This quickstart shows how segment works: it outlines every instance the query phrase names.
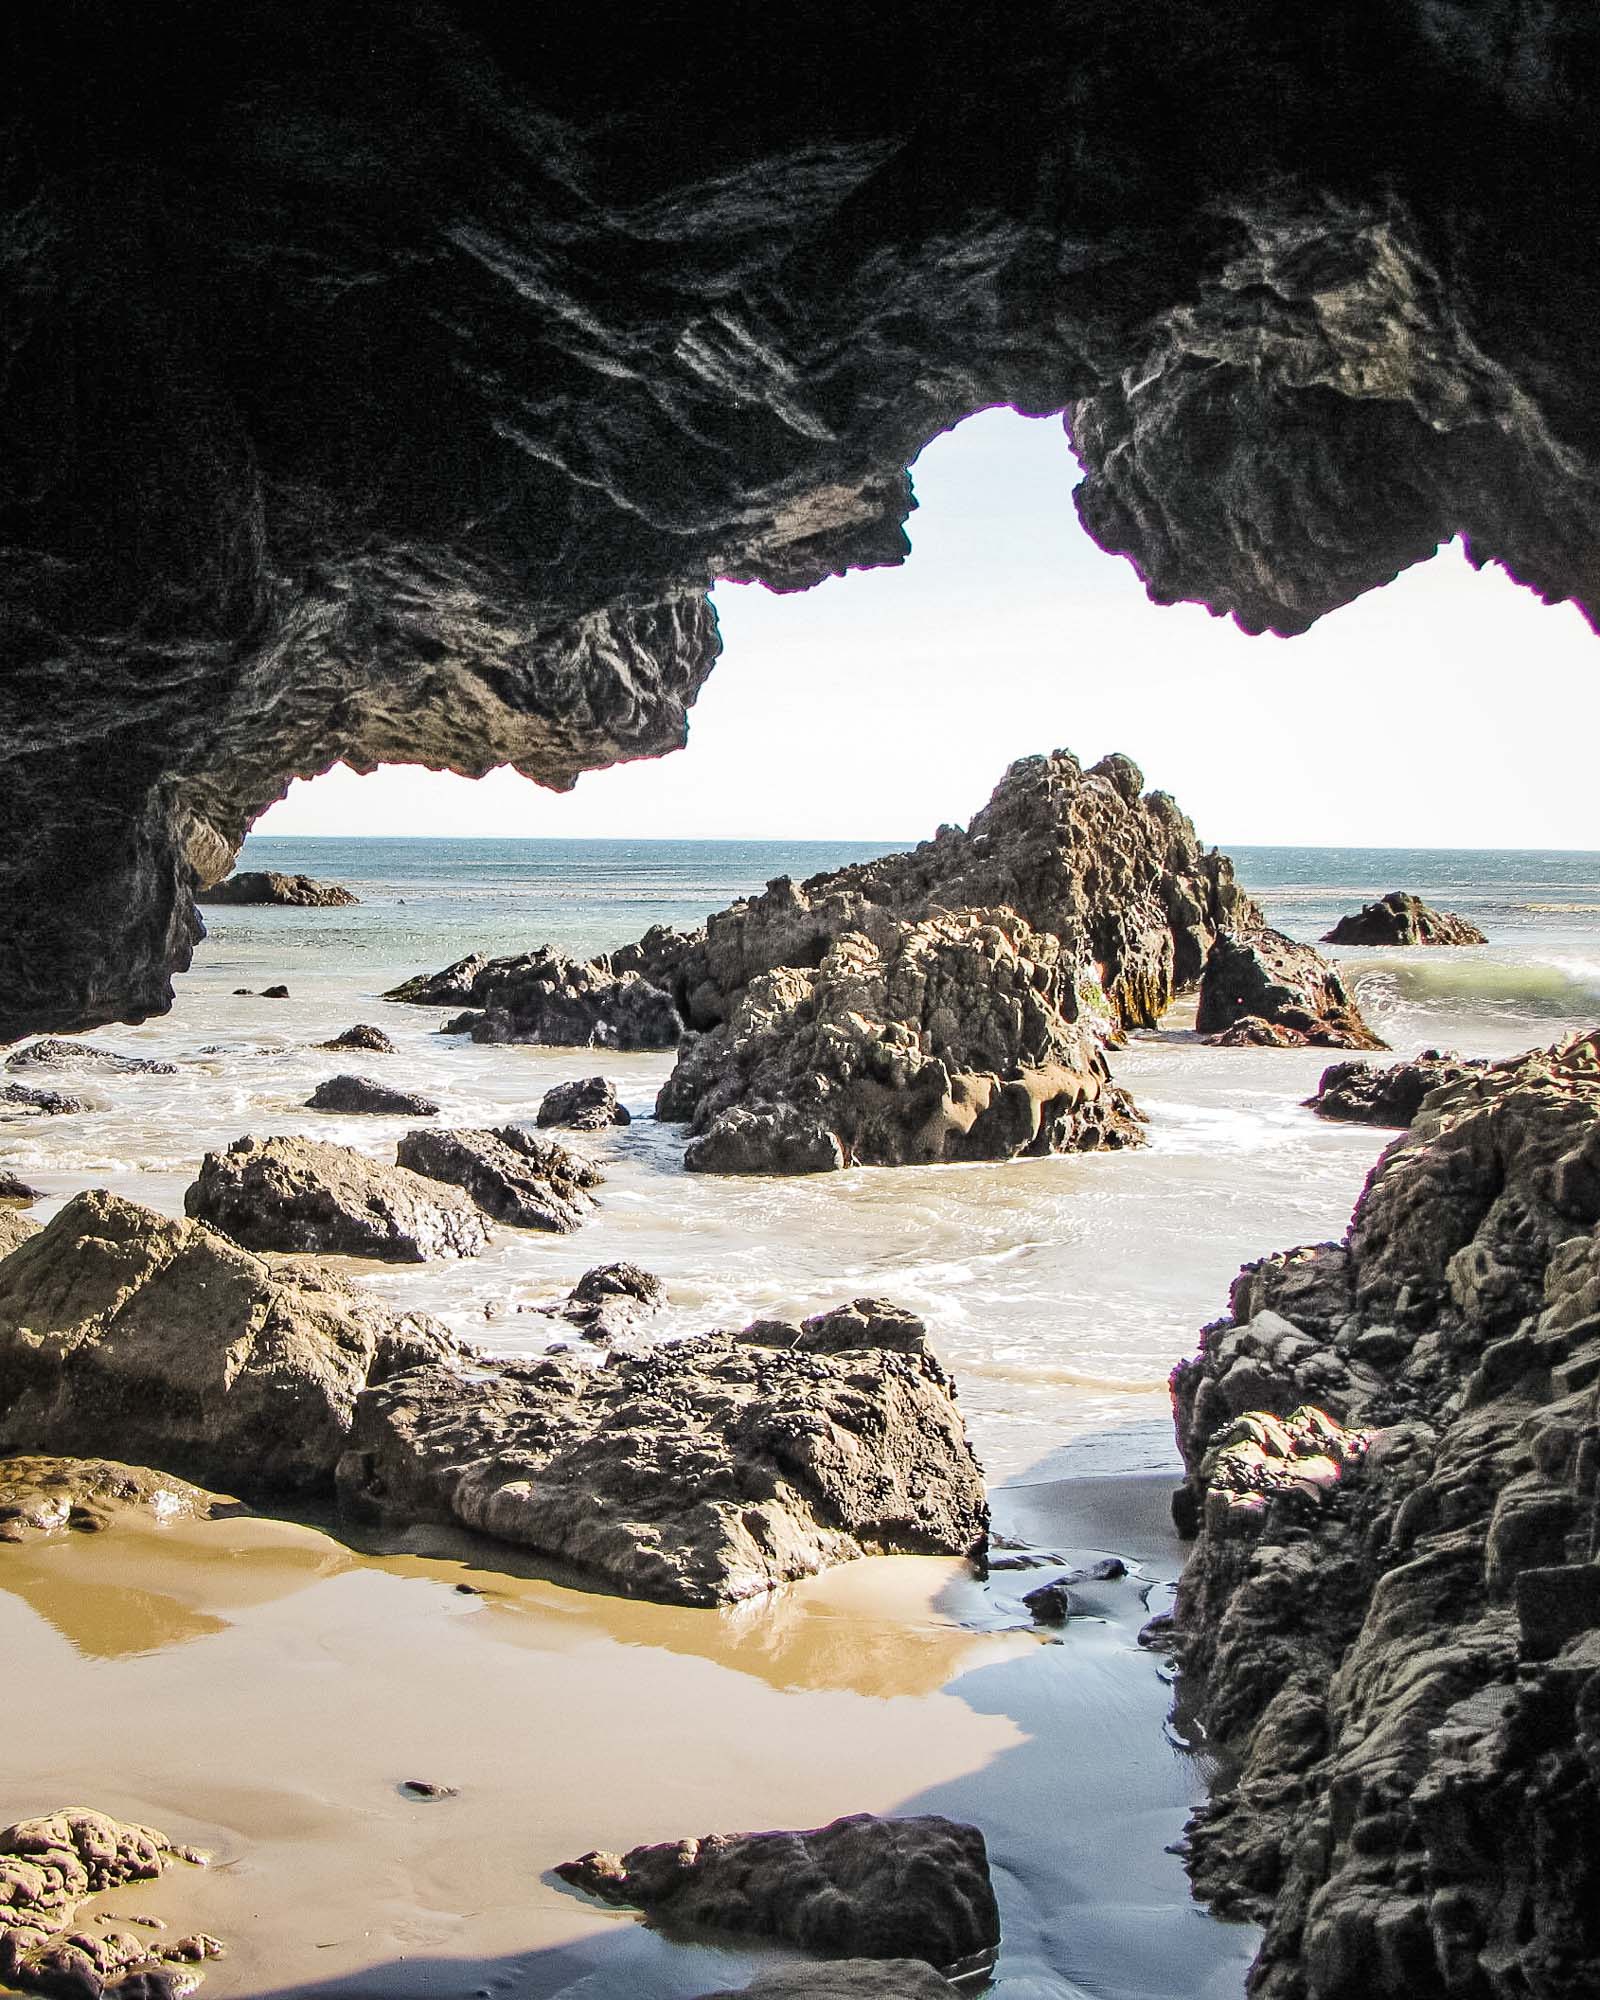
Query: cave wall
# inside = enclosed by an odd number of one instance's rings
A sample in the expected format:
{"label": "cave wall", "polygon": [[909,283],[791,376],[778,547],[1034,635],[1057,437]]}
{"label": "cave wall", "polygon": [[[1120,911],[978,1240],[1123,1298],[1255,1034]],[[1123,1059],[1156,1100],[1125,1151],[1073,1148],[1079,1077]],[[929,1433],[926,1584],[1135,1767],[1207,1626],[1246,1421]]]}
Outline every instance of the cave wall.
{"label": "cave wall", "polygon": [[506,761],[543,783],[676,747],[719,645],[706,590],[720,576],[797,590],[848,568],[904,559],[909,462],[928,439],[985,405],[1061,413],[1085,470],[1077,504],[1092,535],[1136,563],[1157,600],[1201,600],[1250,629],[1293,633],[1457,535],[1547,597],[1599,604],[1595,111],[1600,30],[1588,8],[1555,0],[1413,0],[1313,8],[1258,0],[1085,0],[1032,7],[702,4],[510,9],[458,0],[331,5],[30,4],[9,15],[0,193],[0,759],[0,1039],[159,1011],[198,934],[191,889],[224,873],[248,824],[297,774],[405,760],[477,774]]}

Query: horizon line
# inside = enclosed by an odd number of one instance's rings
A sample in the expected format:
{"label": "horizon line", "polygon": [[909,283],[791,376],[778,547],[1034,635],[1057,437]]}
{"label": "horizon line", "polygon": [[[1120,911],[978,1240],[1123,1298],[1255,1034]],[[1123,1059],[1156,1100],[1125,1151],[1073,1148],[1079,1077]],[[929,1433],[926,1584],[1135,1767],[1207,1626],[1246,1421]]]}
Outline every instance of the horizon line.
{"label": "horizon line", "polygon": [[[747,835],[648,835],[429,833],[249,833],[244,841],[396,841],[558,843],[688,845],[788,845],[792,846],[881,845],[913,849],[933,838],[908,839],[896,836],[755,834]],[[1453,843],[1376,843],[1240,840],[1200,843],[1224,854],[1246,849],[1365,854],[1392,853],[1441,853],[1513,855],[1561,855],[1600,859],[1600,849],[1461,845]]]}

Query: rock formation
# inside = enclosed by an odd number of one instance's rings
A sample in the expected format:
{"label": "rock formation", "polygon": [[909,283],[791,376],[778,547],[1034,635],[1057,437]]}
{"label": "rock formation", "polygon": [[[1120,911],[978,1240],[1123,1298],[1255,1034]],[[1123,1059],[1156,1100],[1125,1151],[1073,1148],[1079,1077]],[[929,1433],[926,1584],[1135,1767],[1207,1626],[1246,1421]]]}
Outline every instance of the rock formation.
{"label": "rock formation", "polygon": [[697,1996],[699,2000],[803,2000],[949,2000],[950,1986],[924,1962],[898,1959],[878,1960],[829,1960],[806,1966],[790,1966],[762,1975],[744,1987]]}
{"label": "rock formation", "polygon": [[358,1022],[318,1047],[327,1050],[357,1050],[376,1053],[395,1054],[395,1043],[382,1029],[370,1024]]}
{"label": "rock formation", "polygon": [[630,1114],[618,1101],[615,1087],[602,1075],[553,1086],[544,1096],[538,1108],[536,1122],[540,1127],[557,1126],[580,1130],[599,1131],[632,1123]]}
{"label": "rock formation", "polygon": [[1470,946],[1489,942],[1482,930],[1458,916],[1434,910],[1416,896],[1397,890],[1345,917],[1323,936],[1322,942],[1353,946]]}
{"label": "rock formation", "polygon": [[101,1190],[76,1196],[44,1230],[0,1262],[0,1452],[126,1458],[224,1491],[326,1493],[349,1433],[352,1408],[363,1387],[400,1369],[447,1360],[458,1351],[449,1336],[422,1315],[394,1313],[373,1297],[310,1265],[252,1255],[197,1223],[172,1221]]}
{"label": "rock formation", "polygon": [[982,1549],[988,1523],[984,1491],[946,1375],[932,1356],[865,1347],[838,1352],[784,1352],[724,1333],[631,1355],[615,1352],[603,1368],[565,1357],[503,1362],[492,1379],[467,1379],[442,1366],[414,1370],[363,1395],[338,1483],[346,1507],[383,1522],[453,1521],[506,1543],[573,1564],[627,1594],[698,1606],[732,1602],[864,1554],[898,1552],[967,1555]]}
{"label": "rock formation", "polygon": [[524,1127],[508,1125],[493,1129],[419,1130],[405,1134],[396,1152],[400,1167],[433,1181],[462,1188],[479,1209],[496,1220],[513,1226],[566,1233],[578,1228],[596,1204],[591,1190],[604,1180],[598,1169],[555,1142],[541,1139]]}
{"label": "rock formation", "polygon": [[716,1835],[637,1847],[622,1855],[597,1851],[558,1866],[556,1873],[573,1885],[609,1902],[641,1908],[660,1926],[775,1937],[811,1950],[851,1957],[918,1960],[935,1968],[971,1970],[992,1959],[1001,1938],[984,1837],[977,1828],[933,1814],[892,1820],[860,1813],[810,1831]]}
{"label": "rock formation", "polygon": [[1363,1061],[1336,1063],[1323,1071],[1316,1094],[1305,1102],[1321,1117],[1335,1121],[1366,1123],[1381,1126],[1406,1127],[1415,1119],[1428,1093],[1444,1084],[1454,1084],[1485,1065],[1479,1060],[1469,1061],[1446,1051],[1428,1050],[1415,1059],[1379,1068]]}
{"label": "rock formation", "polygon": [[78,1905],[99,1892],[158,1878],[175,1862],[204,1866],[205,1856],[147,1827],[122,1823],[86,1808],[70,1807],[0,1829],[0,1981],[62,2000],[179,2000],[201,1983],[193,1967],[224,1952],[218,1941],[200,1933],[170,1941],[119,1922],[73,1923]]}
{"label": "rock formation", "polygon": [[1191,1827],[1190,1865],[1200,1894],[1268,1926],[1249,1990],[1259,2000],[1402,2000],[1421,1993],[1513,2000],[1569,2000],[1600,1988],[1600,1753],[1600,1033],[1474,1072],[1436,1091],[1370,1175],[1345,1241],[1268,1258],[1240,1273],[1227,1318],[1206,1329],[1199,1356],[1173,1376],[1178,1435],[1188,1473],[1178,1517],[1199,1535],[1179,1589],[1175,1636],[1210,1744],[1232,1775]]}
{"label": "rock formation", "polygon": [[362,1076],[343,1074],[320,1083],[307,1101],[307,1108],[349,1114],[420,1117],[437,1115],[440,1107],[436,1101],[420,1094],[403,1091]]}
{"label": "rock formation", "polygon": [[199,891],[198,901],[220,905],[273,905],[291,907],[345,907],[359,904],[359,898],[342,884],[322,882],[301,874],[290,875],[272,871],[242,871]]}
{"label": "rock formation", "polygon": [[7,1069],[35,1069],[110,1074],[177,1074],[176,1065],[155,1059],[131,1056],[103,1049],[91,1044],[54,1038],[43,1038],[13,1052],[6,1060]]}
{"label": "rock formation", "polygon": [[186,1214],[211,1224],[245,1248],[268,1251],[339,1254],[402,1262],[478,1254],[490,1236],[479,1206],[455,1188],[341,1146],[296,1138],[246,1136],[232,1143],[225,1153],[206,1153],[198,1177],[185,1193]]}
{"label": "rock formation", "polygon": [[17,1543],[67,1531],[99,1532],[130,1518],[161,1526],[178,1519],[208,1519],[243,1511],[239,1503],[170,1474],[106,1459],[30,1454],[0,1458],[0,1543]]}
{"label": "rock formation", "polygon": [[631,1263],[621,1262],[593,1268],[584,1274],[563,1302],[531,1308],[593,1343],[614,1346],[635,1332],[638,1320],[660,1309],[667,1297],[663,1280]]}
{"label": "rock formation", "polygon": [[1211,947],[1202,973],[1196,1019],[1197,1032],[1224,1045],[1316,1046],[1376,1050],[1388,1047],[1367,1025],[1335,969],[1313,949],[1268,928],[1245,934],[1223,932]]}
{"label": "rock formation", "polygon": [[607,957],[579,962],[551,949],[490,961],[474,955],[437,974],[403,982],[384,998],[435,1007],[469,1002],[475,1017],[449,1023],[447,1032],[468,1032],[479,1043],[527,1042],[561,1046],[630,1050],[675,1048],[683,1029],[666,995],[632,971],[614,971]]}
{"label": "rock formation", "polygon": [[28,1206],[41,1198],[40,1191],[34,1188],[11,1170],[0,1167],[0,1203]]}
{"label": "rock formation", "polygon": [[88,1101],[62,1092],[38,1089],[14,1083],[0,1086],[0,1109],[24,1116],[49,1116],[82,1113],[93,1108]]}
{"label": "rock formation", "polygon": [[4,1257],[26,1240],[38,1232],[41,1226],[35,1219],[23,1213],[13,1205],[0,1206],[0,1258]]}

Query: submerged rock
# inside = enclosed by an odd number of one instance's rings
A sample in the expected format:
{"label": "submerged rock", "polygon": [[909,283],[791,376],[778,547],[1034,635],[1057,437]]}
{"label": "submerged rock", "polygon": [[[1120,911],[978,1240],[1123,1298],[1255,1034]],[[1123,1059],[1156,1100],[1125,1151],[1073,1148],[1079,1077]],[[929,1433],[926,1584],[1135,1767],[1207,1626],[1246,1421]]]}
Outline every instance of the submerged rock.
{"label": "submerged rock", "polygon": [[240,1503],[167,1473],[108,1459],[31,1454],[0,1458],[0,1542],[16,1543],[64,1531],[99,1532],[131,1517],[164,1525],[177,1519],[207,1519],[243,1511]]}
{"label": "submerged rock", "polygon": [[619,1104],[614,1086],[601,1075],[557,1085],[545,1094],[538,1108],[536,1122],[540,1127],[562,1126],[580,1130],[600,1130],[631,1124],[630,1113]]}
{"label": "submerged rock", "polygon": [[346,1074],[329,1079],[318,1085],[307,1102],[307,1108],[343,1113],[397,1116],[435,1116],[440,1108],[437,1102],[422,1095],[399,1090],[362,1076]]}
{"label": "submerged rock", "polygon": [[1334,1064],[1323,1071],[1316,1094],[1306,1101],[1309,1108],[1328,1120],[1398,1127],[1409,1126],[1429,1093],[1442,1085],[1456,1083],[1486,1065],[1480,1060],[1469,1061],[1445,1051],[1429,1050],[1416,1059],[1378,1068],[1361,1061]]}
{"label": "submerged rock", "polygon": [[491,962],[475,955],[438,974],[406,981],[383,996],[389,1000],[436,1006],[465,1004],[482,1014],[469,1028],[473,1041],[637,1050],[674,1048],[683,1028],[668,995],[632,971],[615,972],[607,958],[577,961],[549,948]]}
{"label": "submerged rock", "polygon": [[657,1923],[694,1932],[709,1930],[772,1937],[815,1951],[878,1959],[914,1959],[937,1968],[971,1968],[994,1956],[1001,1936],[984,1838],[978,1828],[935,1815],[888,1819],[860,1813],[809,1831],[714,1835],[635,1848],[621,1855],[597,1851],[556,1867],[562,1879],[608,1902],[641,1908]]}
{"label": "submerged rock", "polygon": [[1342,918],[1320,941],[1349,946],[1470,946],[1488,943],[1486,935],[1470,922],[1455,915],[1434,910],[1416,896],[1397,890],[1366,906],[1360,912]]}
{"label": "submerged rock", "polygon": [[599,1368],[565,1357],[502,1363],[493,1379],[466,1379],[440,1367],[415,1370],[364,1395],[338,1479],[347,1506],[388,1522],[449,1521],[592,1572],[627,1594],[686,1604],[726,1604],[861,1555],[894,1552],[966,1555],[982,1550],[988,1521],[984,1488],[946,1375],[933,1358],[864,1347],[836,1354],[779,1352],[716,1333],[634,1355],[615,1353]]}
{"label": "submerged rock", "polygon": [[405,1134],[397,1146],[399,1165],[433,1181],[460,1186],[487,1215],[512,1226],[566,1233],[577,1229],[596,1205],[591,1189],[603,1183],[603,1175],[592,1164],[553,1141],[543,1140],[522,1126],[508,1125],[493,1129],[419,1130]]}
{"label": "submerged rock", "polygon": [[86,1100],[61,1092],[12,1083],[0,1086],[0,1109],[8,1109],[24,1115],[57,1116],[81,1113],[96,1108]]}
{"label": "submerged rock", "polygon": [[629,1336],[639,1319],[659,1310],[666,1302],[666,1287],[661,1279],[631,1263],[621,1262],[596,1267],[583,1274],[564,1302],[533,1309],[576,1330],[585,1340],[610,1344]]}
{"label": "submerged rock", "polygon": [[373,1257],[385,1261],[420,1262],[435,1257],[476,1256],[490,1239],[483,1213],[465,1194],[401,1167],[382,1164],[350,1148],[301,1138],[245,1136],[223,1151],[206,1153],[198,1176],[185,1193],[185,1213],[216,1227],[248,1249]]}
{"label": "submerged rock", "polygon": [[365,1023],[358,1023],[318,1046],[326,1050],[358,1050],[375,1053],[394,1054],[396,1050],[392,1039],[379,1027]]}
{"label": "submerged rock", "polygon": [[951,1986],[925,1962],[908,1959],[870,1960],[828,1960],[810,1965],[792,1965],[761,1975],[747,1986],[698,1996],[698,2000],[950,2000]]}
{"label": "submerged rock", "polygon": [[6,1060],[7,1068],[63,1070],[123,1074],[177,1074],[177,1065],[155,1059],[132,1056],[102,1049],[90,1044],[56,1038],[42,1038],[12,1053]]}
{"label": "submerged rock", "polygon": [[285,874],[274,871],[241,871],[205,889],[197,891],[196,901],[220,905],[272,905],[292,907],[347,907],[359,904],[359,898],[344,885],[320,881],[301,874]]}
{"label": "submerged rock", "polygon": [[[1203,1036],[1216,1038],[1220,1045],[1268,1041],[1277,1046],[1318,1046],[1381,1050],[1388,1046],[1366,1024],[1335,968],[1310,946],[1302,945],[1271,929],[1244,934],[1220,933],[1207,955],[1200,986],[1195,1028]],[[1281,1033],[1262,1035],[1256,1022]]]}
{"label": "submerged rock", "polygon": [[1600,1917],[1592,1833],[1600,1818],[1592,1719],[1600,1712],[1600,1551],[1594,1527],[1600,1428],[1600,1034],[1593,1033],[1441,1084],[1370,1174],[1345,1240],[1268,1258],[1240,1273],[1227,1317],[1204,1331],[1199,1355],[1174,1372],[1176,1427],[1188,1475],[1176,1512],[1197,1540],[1180,1584],[1173,1635],[1208,1738],[1231,1773],[1191,1826],[1190,1867],[1201,1895],[1268,1928],[1249,1986],[1258,2000],[1404,2000],[1423,1992],[1558,2000],[1600,1989]]}
{"label": "submerged rock", "polygon": [[310,1265],[257,1257],[195,1222],[172,1221],[102,1190],[78,1195],[41,1232],[0,1262],[0,1452],[122,1458],[176,1472],[205,1486],[244,1492],[327,1492],[348,1435],[355,1398],[369,1381],[458,1352],[451,1337],[424,1315],[394,1313],[373,1297]]}

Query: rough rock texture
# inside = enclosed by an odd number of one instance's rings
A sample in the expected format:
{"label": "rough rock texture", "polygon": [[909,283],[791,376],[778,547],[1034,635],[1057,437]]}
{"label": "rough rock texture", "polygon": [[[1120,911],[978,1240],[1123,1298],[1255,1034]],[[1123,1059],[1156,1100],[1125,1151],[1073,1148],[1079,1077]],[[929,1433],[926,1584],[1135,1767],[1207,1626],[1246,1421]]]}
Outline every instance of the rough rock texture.
{"label": "rough rock texture", "polygon": [[923,1962],[907,1959],[883,1960],[832,1960],[808,1966],[791,1966],[763,1975],[739,1990],[724,1989],[700,1996],[701,2000],[801,2000],[950,2000],[951,1986]]}
{"label": "rough rock texture", "polygon": [[1434,910],[1413,894],[1397,890],[1345,917],[1323,936],[1322,942],[1354,946],[1468,946],[1488,943],[1485,933],[1457,915]]}
{"label": "rough rock texture", "polygon": [[7,1069],[66,1071],[109,1074],[177,1074],[176,1065],[154,1059],[131,1056],[99,1048],[91,1044],[45,1037],[13,1052],[6,1060]]}
{"label": "rough rock texture", "polygon": [[0,1206],[0,1257],[4,1257],[38,1231],[42,1225],[33,1218],[20,1212],[15,1206]]}
{"label": "rough rock texture", "polygon": [[482,1212],[466,1195],[398,1166],[387,1166],[347,1147],[296,1138],[247,1136],[232,1143],[226,1153],[206,1153],[198,1177],[185,1192],[185,1213],[211,1224],[248,1249],[347,1255],[403,1262],[478,1254],[490,1238]]}
{"label": "rough rock texture", "polygon": [[270,871],[243,871],[201,890],[199,901],[222,905],[273,905],[295,907],[344,907],[358,904],[359,898],[344,885],[319,881],[304,875],[291,875]]}
{"label": "rough rock texture", "polygon": [[1250,1990],[1262,2000],[1407,2000],[1421,1994],[1493,2000],[1571,2000],[1600,1989],[1600,1105],[1600,1034],[1475,1072],[1437,1091],[1374,1168],[1344,1241],[1267,1259],[1240,1274],[1229,1313],[1174,1376],[1178,1434],[1188,1472],[1179,1521],[1200,1531],[1176,1603],[1178,1644],[1210,1742],[1235,1773],[1191,1828],[1191,1865],[1200,1893],[1268,1925]]}
{"label": "rough rock texture", "polygon": [[666,1287],[660,1278],[627,1261],[596,1267],[583,1274],[564,1302],[531,1308],[597,1344],[614,1345],[635,1332],[638,1320],[658,1310],[666,1301]]}
{"label": "rough rock texture", "polygon": [[916,1356],[926,1352],[926,1325],[909,1311],[881,1298],[863,1297],[804,1320],[799,1326],[776,1320],[757,1321],[743,1330],[739,1337],[747,1343],[813,1353],[831,1354],[862,1348],[874,1348]]}
{"label": "rough rock texture", "polygon": [[894,1820],[859,1813],[809,1831],[714,1835],[634,1848],[621,1855],[597,1851],[556,1867],[562,1879],[606,1901],[641,1908],[659,1923],[695,1931],[714,1930],[773,1937],[817,1951],[867,1958],[912,1958],[941,1969],[993,1957],[1001,1932],[983,1835],[977,1828],[933,1814]]}
{"label": "rough rock texture", "polygon": [[667,995],[632,970],[614,971],[607,957],[579,962],[549,948],[512,957],[485,961],[476,954],[439,973],[404,982],[383,997],[413,1004],[443,1006],[468,1001],[477,1018],[447,1024],[447,1032],[469,1031],[475,1042],[497,1044],[516,1042],[626,1050],[674,1048],[683,1027]]}
{"label": "rough rock texture", "polygon": [[401,1091],[372,1079],[344,1073],[318,1085],[307,1102],[307,1108],[343,1113],[395,1116],[434,1116],[440,1108],[437,1102],[420,1094]]}
{"label": "rough rock texture", "polygon": [[618,1101],[615,1087],[601,1075],[554,1086],[545,1094],[538,1108],[536,1123],[541,1127],[558,1126],[581,1130],[597,1131],[631,1124],[631,1115]]}
{"label": "rough rock texture", "polygon": [[206,1857],[147,1827],[119,1822],[87,1808],[70,1807],[0,1829],[0,1981],[62,2000],[100,2000],[101,1994],[141,2000],[179,2000],[201,1982],[190,1968],[224,1952],[219,1942],[200,1933],[170,1942],[118,1923],[72,1922],[78,1906],[92,1895],[133,1882],[154,1880],[176,1861],[203,1866]]}
{"label": "rough rock texture", "polygon": [[99,1532],[128,1519],[163,1524],[179,1519],[205,1519],[244,1511],[239,1503],[164,1472],[105,1459],[31,1454],[0,1458],[0,1543],[17,1543],[66,1531]]}
{"label": "rough rock texture", "polygon": [[1305,1102],[1320,1116],[1329,1120],[1399,1127],[1408,1126],[1417,1115],[1428,1093],[1444,1084],[1455,1084],[1486,1064],[1440,1050],[1428,1050],[1415,1059],[1379,1068],[1362,1061],[1333,1064],[1323,1071],[1316,1094]]}
{"label": "rough rock texture", "polygon": [[357,1023],[318,1047],[328,1050],[359,1050],[368,1052],[390,1054],[395,1053],[395,1044],[381,1028],[365,1023]]}
{"label": "rough rock texture", "polygon": [[731,1602],[864,1554],[898,1552],[967,1555],[981,1551],[987,1528],[987,1502],[948,1379],[934,1358],[865,1347],[835,1354],[779,1352],[715,1333],[635,1355],[613,1354],[601,1368],[563,1357],[503,1364],[491,1380],[467,1380],[441,1367],[416,1370],[363,1396],[338,1482],[346,1505],[386,1521],[448,1520],[600,1575],[624,1593],[699,1606]]}
{"label": "rough rock texture", "polygon": [[33,1187],[10,1169],[0,1168],[0,1203],[13,1203],[24,1206],[32,1204],[41,1198],[41,1191]]}
{"label": "rough rock texture", "polygon": [[457,1351],[449,1336],[423,1315],[399,1314],[313,1265],[253,1256],[197,1223],[173,1221],[100,1190],[76,1196],[45,1229],[0,1262],[0,1452],[117,1457],[154,1465],[227,1492],[326,1492],[362,1387],[399,1369],[447,1360]]}
{"label": "rough rock texture", "polygon": [[46,1116],[82,1113],[94,1108],[88,1101],[62,1092],[38,1089],[15,1083],[0,1086],[0,1110],[23,1116]]}
{"label": "rough rock texture", "polygon": [[1195,1027],[1202,1036],[1215,1037],[1220,1045],[1320,1046],[1378,1050],[1388,1047],[1366,1024],[1336,970],[1312,947],[1298,943],[1271,929],[1245,934],[1222,932],[1210,949],[1201,979]]}
{"label": "rough rock texture", "polygon": [[420,1130],[403,1135],[396,1152],[400,1167],[433,1181],[461,1187],[478,1207],[496,1220],[519,1227],[561,1232],[576,1230],[596,1204],[591,1190],[605,1178],[596,1167],[555,1142],[541,1139],[524,1127],[509,1125],[494,1129]]}
{"label": "rough rock texture", "polygon": [[[544,18],[447,0],[321,17],[283,0],[249,0],[245,20],[162,1],[139,9],[49,10],[10,64],[3,227],[6,614],[3,1035],[160,1009],[198,934],[190,892],[224,875],[243,829],[293,774],[411,760],[477,773],[506,761],[555,786],[585,768],[674,747],[718,645],[704,589],[718,575],[790,589],[905,554],[906,466],[923,443],[977,407],[1064,413],[1084,474],[1078,510],[1103,546],[1129,554],[1159,602],[1194,596],[1252,628],[1293,632],[1459,535],[1547,596],[1595,601],[1599,505],[1592,157],[1599,27],[1588,9],[1455,0],[1284,10],[1237,0],[1027,11],[932,4],[894,22],[892,91],[875,9],[707,7],[695,26],[614,0]],[[710,83],[705,49],[738,50]]]}

